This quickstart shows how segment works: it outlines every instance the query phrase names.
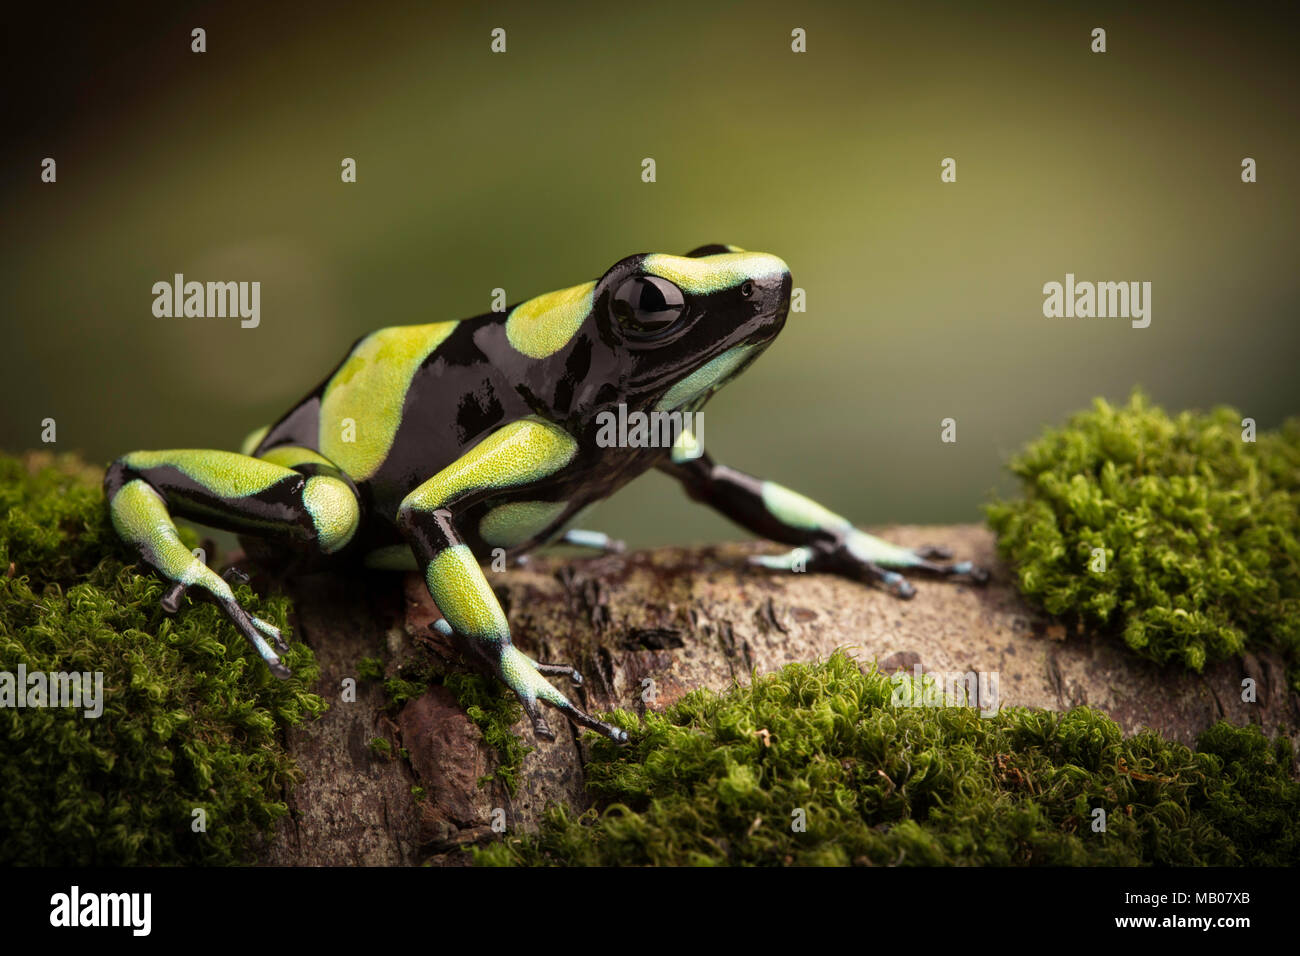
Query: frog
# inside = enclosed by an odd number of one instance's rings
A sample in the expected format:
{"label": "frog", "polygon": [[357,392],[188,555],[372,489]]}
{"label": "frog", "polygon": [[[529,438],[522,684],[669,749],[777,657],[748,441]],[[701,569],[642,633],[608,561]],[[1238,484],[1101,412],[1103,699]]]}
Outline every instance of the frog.
{"label": "frog", "polygon": [[[277,627],[242,608],[232,587],[241,572],[218,574],[182,542],[175,517],[235,532],[249,555],[288,575],[332,566],[417,571],[440,613],[432,626],[471,666],[498,679],[517,696],[537,738],[556,739],[545,712],[553,709],[578,727],[625,744],[628,732],[585,711],[550,680],[563,677],[580,689],[583,676],[572,665],[537,661],[519,648],[482,564],[497,556],[524,561],[532,549],[563,542],[610,551],[620,550],[614,538],[575,527],[584,511],[652,468],[675,478],[689,495],[757,536],[791,547],[787,553],[753,555],[752,564],[770,571],[827,572],[876,585],[905,600],[916,593],[903,571],[986,581],[987,572],[939,547],[905,548],[867,534],[841,515],[786,487],[714,461],[691,426],[710,397],[752,365],[782,331],[790,310],[793,277],[783,258],[726,244],[710,244],[681,255],[643,252],[622,258],[596,278],[471,318],[381,328],[359,338],[320,384],[271,424],[250,434],[239,451],[184,449],[128,452],[105,471],[104,492],[112,527],[129,548],[168,584],[160,601],[165,612],[178,613],[186,593],[215,602],[276,677],[287,677],[287,640]],[[668,415],[676,427],[669,443],[610,442],[600,422],[615,412]]]}

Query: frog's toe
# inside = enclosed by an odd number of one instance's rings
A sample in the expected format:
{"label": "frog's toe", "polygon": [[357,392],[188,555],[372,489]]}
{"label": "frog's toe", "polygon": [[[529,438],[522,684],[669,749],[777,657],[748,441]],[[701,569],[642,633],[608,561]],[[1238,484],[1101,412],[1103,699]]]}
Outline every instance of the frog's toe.
{"label": "frog's toe", "polygon": [[264,635],[270,638],[278,652],[285,653],[291,648],[279,628],[262,619],[250,615],[250,619],[254,626]]}
{"label": "frog's toe", "polygon": [[896,597],[905,600],[910,600],[916,596],[916,587],[900,574],[896,572],[882,570],[881,581],[887,590]]}
{"label": "frog's toe", "polygon": [[582,675],[578,674],[577,667],[568,666],[567,663],[544,663],[534,660],[533,665],[537,667],[537,672],[552,678],[568,678],[574,687],[582,687]]}
{"label": "frog's toe", "polygon": [[249,582],[250,578],[249,574],[234,566],[230,566],[223,571],[221,577],[228,583],[232,585],[245,584]]}
{"label": "frog's toe", "polygon": [[[548,741],[553,741],[557,738],[555,732],[542,714],[537,698],[533,695],[512,687],[532,725],[535,736]],[[501,675],[503,680],[507,680],[505,675]]]}
{"label": "frog's toe", "polygon": [[952,550],[941,546],[925,545],[913,549],[915,554],[920,558],[924,560],[949,560],[952,556]]}
{"label": "frog's toe", "polygon": [[160,605],[163,611],[169,615],[174,615],[179,611],[181,603],[187,591],[187,585],[176,581],[167,591],[160,600]]}
{"label": "frog's toe", "polygon": [[626,542],[613,538],[604,533],[580,529],[567,529],[560,538],[561,543],[609,554],[623,554],[626,550]]}
{"label": "frog's toe", "polygon": [[539,698],[561,712],[574,724],[594,731],[620,744],[628,742],[628,733],[621,728],[600,720],[587,713],[558,693],[544,694]]}
{"label": "frog's toe", "polygon": [[550,726],[543,716],[539,712],[535,712],[529,715],[533,726],[534,734],[539,738],[549,741],[553,741],[557,738],[555,732]]}
{"label": "frog's toe", "polygon": [[969,561],[946,563],[936,563],[928,561],[924,561],[915,566],[919,569],[939,576],[963,576],[969,579],[972,583],[983,584],[989,580],[989,572],[985,569],[975,565]]}
{"label": "frog's toe", "polygon": [[570,665],[538,662],[534,661],[534,665],[540,674],[547,676],[558,676],[567,677],[576,688],[584,685],[584,679],[579,671]]}
{"label": "frog's toe", "polygon": [[578,707],[548,684],[539,695],[539,699],[564,714],[566,718],[574,724],[594,731],[620,744],[627,742],[628,736],[625,730],[594,717]]}
{"label": "frog's toe", "polygon": [[780,555],[755,555],[748,558],[750,564],[772,570],[779,570],[797,572],[809,570],[815,559],[815,553],[812,548],[802,547],[796,547],[790,551]]}

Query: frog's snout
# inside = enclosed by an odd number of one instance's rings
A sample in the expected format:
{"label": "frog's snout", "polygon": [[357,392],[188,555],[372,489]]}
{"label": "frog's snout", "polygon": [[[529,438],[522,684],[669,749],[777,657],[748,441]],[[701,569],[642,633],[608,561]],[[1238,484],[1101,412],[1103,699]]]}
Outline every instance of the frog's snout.
{"label": "frog's snout", "polygon": [[773,323],[782,324],[789,311],[792,293],[792,276],[784,261],[775,256],[769,256],[772,261],[770,268],[766,269],[762,275],[756,277],[753,283],[759,295],[761,312],[769,316]]}
{"label": "frog's snout", "polygon": [[780,317],[784,318],[788,313],[791,301],[792,289],[792,276],[787,267],[781,280],[781,284],[778,299],[778,313]]}

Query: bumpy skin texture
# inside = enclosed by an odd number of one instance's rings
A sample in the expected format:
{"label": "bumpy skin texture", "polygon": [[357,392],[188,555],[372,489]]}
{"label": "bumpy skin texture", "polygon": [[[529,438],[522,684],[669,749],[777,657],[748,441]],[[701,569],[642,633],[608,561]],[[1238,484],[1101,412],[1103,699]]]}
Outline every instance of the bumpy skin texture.
{"label": "bumpy skin texture", "polygon": [[914,591],[892,567],[983,576],[968,564],[935,564],[939,551],[901,549],[855,530],[848,521],[790,490],[714,463],[686,430],[674,447],[611,447],[603,438],[604,414],[697,412],[715,391],[750,365],[782,329],[789,309],[792,276],[781,258],[724,246],[705,246],[683,257],[639,254],[622,259],[598,279],[475,318],[382,329],[362,338],[324,381],[273,425],[251,436],[242,454],[210,450],[133,452],[111,464],[104,483],[114,526],[173,586],[163,604],[174,610],[184,589],[195,586],[218,602],[277,675],[287,673],[271,643],[284,650],[279,631],[241,610],[227,584],[181,545],[170,515],[177,514],[252,537],[292,569],[348,559],[376,567],[417,567],[445,618],[436,627],[456,639],[468,657],[516,691],[540,736],[554,736],[537,706],[545,702],[579,724],[621,741],[625,732],[585,714],[545,679],[546,674],[582,679],[568,666],[534,662],[511,644],[508,623],[478,563],[500,548],[514,557],[560,536],[597,547],[618,547],[598,534],[564,531],[579,512],[654,466],[680,479],[688,493],[760,535],[797,546],[787,556],[759,559],[770,568],[829,571],[881,582],[903,598]]}

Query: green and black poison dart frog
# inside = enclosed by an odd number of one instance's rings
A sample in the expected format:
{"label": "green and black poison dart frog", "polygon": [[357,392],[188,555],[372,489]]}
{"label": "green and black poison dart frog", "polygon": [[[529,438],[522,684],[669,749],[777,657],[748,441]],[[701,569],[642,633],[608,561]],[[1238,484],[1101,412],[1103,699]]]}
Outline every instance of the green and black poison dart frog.
{"label": "green and black poison dart frog", "polygon": [[373,568],[417,568],[443,616],[435,627],[518,695],[539,737],[554,738],[538,702],[554,707],[575,723],[622,742],[626,732],[585,713],[546,679],[559,674],[581,682],[573,667],[535,662],[512,643],[508,622],[479,564],[500,548],[513,557],[557,538],[600,546],[604,536],[564,531],[579,512],[653,466],[678,479],[692,498],[707,503],[757,535],[796,547],[787,555],[753,559],[768,568],[830,572],[880,583],[901,598],[915,593],[896,568],[984,578],[969,562],[937,563],[946,552],[900,548],[857,530],[844,518],[786,488],[716,463],[683,431],[672,447],[603,447],[596,418],[603,410],[696,412],[718,389],[750,365],[774,339],[786,321],[793,280],[783,259],[715,244],[680,256],[644,253],[623,258],[598,279],[471,319],[385,328],[362,337],[322,383],[274,424],[250,435],[241,454],[215,450],[144,451],[127,454],[110,465],[104,481],[112,522],[119,535],[173,585],[162,602],[173,613],[187,588],[197,588],[216,601],[277,676],[288,676],[278,653],[288,649],[278,629],[243,610],[228,584],[181,544],[172,514],[262,540],[285,568],[351,558]]}

